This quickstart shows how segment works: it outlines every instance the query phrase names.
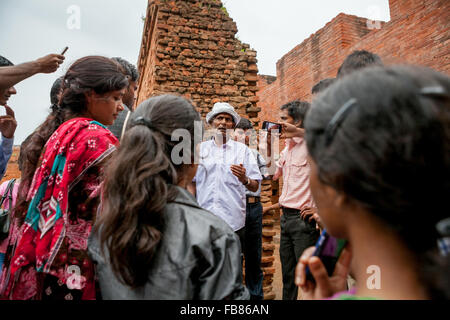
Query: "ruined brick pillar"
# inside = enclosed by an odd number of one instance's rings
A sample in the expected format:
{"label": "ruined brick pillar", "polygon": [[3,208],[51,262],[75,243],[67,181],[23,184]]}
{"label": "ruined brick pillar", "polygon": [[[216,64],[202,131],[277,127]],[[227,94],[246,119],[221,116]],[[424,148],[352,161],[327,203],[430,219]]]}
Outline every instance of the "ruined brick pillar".
{"label": "ruined brick pillar", "polygon": [[[138,64],[141,75],[138,92],[138,104],[151,96],[167,93],[173,93],[182,95],[191,100],[204,119],[216,101],[227,102],[234,106],[239,114],[250,119],[257,129],[259,125],[258,114],[261,108],[257,107],[258,98],[256,52],[236,38],[237,28],[235,23],[229,16],[221,1],[217,0],[149,0]],[[272,287],[274,251],[273,240],[273,220],[270,215],[263,218],[263,251],[264,291],[265,299],[274,299]],[[272,194],[269,183],[263,183],[262,201],[264,205],[270,204]]]}
{"label": "ruined brick pillar", "polygon": [[14,145],[12,154],[7,166],[5,173],[2,179],[1,178],[1,183],[8,180],[15,178],[16,179],[20,179],[21,175],[21,173],[19,170],[18,162],[18,158],[20,153],[20,146],[15,146]]}

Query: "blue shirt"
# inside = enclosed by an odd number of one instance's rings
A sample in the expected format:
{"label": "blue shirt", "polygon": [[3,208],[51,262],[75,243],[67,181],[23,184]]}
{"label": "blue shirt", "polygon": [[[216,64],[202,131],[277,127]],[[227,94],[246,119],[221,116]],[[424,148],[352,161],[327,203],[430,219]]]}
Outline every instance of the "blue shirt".
{"label": "blue shirt", "polygon": [[221,218],[235,231],[239,230],[245,226],[246,205],[246,188],[231,171],[230,166],[242,164],[246,170],[246,176],[253,180],[261,181],[262,179],[256,160],[251,150],[244,144],[234,141],[230,139],[225,145],[218,146],[213,139],[200,144],[200,161],[195,178],[197,200],[200,206]]}
{"label": "blue shirt", "polygon": [[7,138],[2,135],[1,137],[0,152],[0,180],[2,179],[5,173],[7,165],[12,153],[14,138]]}

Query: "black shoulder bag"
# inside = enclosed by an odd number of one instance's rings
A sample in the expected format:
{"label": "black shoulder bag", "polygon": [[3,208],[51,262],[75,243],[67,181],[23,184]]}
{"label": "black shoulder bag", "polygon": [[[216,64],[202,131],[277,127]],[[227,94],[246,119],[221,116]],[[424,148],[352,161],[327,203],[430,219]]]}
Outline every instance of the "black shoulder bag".
{"label": "black shoulder bag", "polygon": [[[12,207],[12,197],[14,184],[16,180],[17,179],[11,179],[9,182],[5,191],[1,198],[0,203],[0,240],[3,240],[7,238],[9,234],[10,224],[10,213],[13,208]],[[4,201],[5,203],[6,198],[9,198],[9,209],[4,209],[3,206]]]}

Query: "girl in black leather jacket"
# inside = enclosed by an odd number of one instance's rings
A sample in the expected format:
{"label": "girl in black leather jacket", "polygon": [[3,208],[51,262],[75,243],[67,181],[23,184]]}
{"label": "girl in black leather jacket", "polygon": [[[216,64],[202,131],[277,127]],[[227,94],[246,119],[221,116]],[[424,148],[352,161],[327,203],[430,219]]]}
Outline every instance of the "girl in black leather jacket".
{"label": "girl in black leather jacket", "polygon": [[[201,142],[202,129],[200,115],[189,101],[178,96],[165,95],[148,99],[141,104],[134,113],[120,146],[107,171],[102,199],[102,207],[95,228],[89,240],[89,252],[96,265],[96,270],[103,299],[169,299],[174,300],[215,299],[249,299],[248,292],[242,282],[240,246],[237,236],[222,219],[199,207],[196,200],[186,189],[195,175],[197,168],[194,158],[195,143]],[[182,142],[172,141],[172,136],[183,136]]]}

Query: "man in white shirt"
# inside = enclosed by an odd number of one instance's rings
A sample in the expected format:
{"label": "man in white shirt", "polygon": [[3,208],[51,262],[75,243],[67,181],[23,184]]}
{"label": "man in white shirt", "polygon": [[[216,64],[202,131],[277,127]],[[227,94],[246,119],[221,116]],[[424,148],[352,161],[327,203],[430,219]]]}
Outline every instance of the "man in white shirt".
{"label": "man in white shirt", "polygon": [[232,140],[233,128],[240,122],[240,117],[229,103],[216,103],[211,111],[206,117],[206,121],[216,130],[213,138],[200,144],[200,162],[197,172],[190,190],[196,195],[199,205],[223,219],[239,236],[242,247],[244,240],[244,232],[246,212],[246,190],[257,191],[259,187],[259,183],[262,179],[256,160],[251,150],[244,144]]}

